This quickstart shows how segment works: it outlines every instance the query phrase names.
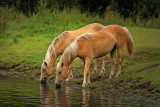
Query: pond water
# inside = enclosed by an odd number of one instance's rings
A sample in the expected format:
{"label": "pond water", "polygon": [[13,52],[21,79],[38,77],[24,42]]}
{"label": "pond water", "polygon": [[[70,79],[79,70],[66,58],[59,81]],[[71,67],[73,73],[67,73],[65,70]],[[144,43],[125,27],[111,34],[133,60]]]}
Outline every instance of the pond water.
{"label": "pond water", "polygon": [[40,85],[39,81],[30,80],[16,79],[5,77],[1,77],[0,75],[0,107],[145,107],[160,107],[160,101],[152,100],[152,99],[140,96],[130,96],[119,94],[103,92],[93,90],[83,89],[82,89],[80,85],[79,87],[63,85],[62,89],[60,90],[56,90],[52,82],[47,85]]}

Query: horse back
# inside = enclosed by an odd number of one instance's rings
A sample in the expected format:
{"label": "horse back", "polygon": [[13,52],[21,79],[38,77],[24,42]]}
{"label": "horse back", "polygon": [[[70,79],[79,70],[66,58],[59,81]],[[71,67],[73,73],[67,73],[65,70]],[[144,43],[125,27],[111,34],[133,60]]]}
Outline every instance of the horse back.
{"label": "horse back", "polygon": [[103,31],[101,31],[94,33],[90,34],[86,34],[87,38],[83,37],[81,37],[81,38],[78,42],[80,53],[80,55],[84,56],[86,56],[84,55],[89,56],[93,58],[97,58],[105,55],[109,53],[113,48],[115,44],[115,37],[110,34],[110,32],[108,32],[101,30]]}
{"label": "horse back", "polygon": [[97,23],[92,23],[94,24],[90,24],[79,29],[71,31],[68,31],[72,36],[76,38],[77,37],[85,33],[92,33],[96,32],[105,28],[105,26],[101,24]]}

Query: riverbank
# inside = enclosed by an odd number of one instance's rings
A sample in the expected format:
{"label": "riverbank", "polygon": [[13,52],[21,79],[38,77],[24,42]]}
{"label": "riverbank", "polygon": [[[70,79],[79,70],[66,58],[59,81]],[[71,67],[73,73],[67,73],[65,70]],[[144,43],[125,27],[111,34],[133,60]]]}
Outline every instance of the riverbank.
{"label": "riverbank", "polygon": [[[159,63],[160,55],[157,53],[160,51],[155,49],[154,51],[145,51],[139,52],[134,54],[134,58],[133,59],[129,59],[125,56],[123,65],[122,69],[122,73],[119,78],[108,79],[110,69],[111,61],[107,59],[106,66],[106,70],[104,74],[102,75],[97,74],[91,75],[91,84],[86,87],[88,89],[101,90],[109,92],[115,91],[119,93],[120,92],[126,94],[138,94],[149,97],[153,97],[155,99],[160,98],[160,82],[159,78],[160,74],[159,72],[160,68],[160,61]],[[21,71],[12,71],[5,69],[1,69],[0,71],[0,75],[7,76],[14,78],[32,79],[35,80],[39,81],[40,71],[40,65],[39,67],[24,71],[20,72]],[[82,61],[77,61],[79,62],[74,62],[72,65],[73,73],[74,77],[68,85],[73,86],[75,86],[81,88],[81,87],[83,80],[83,73],[84,65]],[[55,71],[50,81],[48,82],[52,82],[54,87],[55,73]],[[101,62],[99,59],[98,69],[100,72]],[[91,72],[93,67],[93,63],[92,62],[90,69]]]}

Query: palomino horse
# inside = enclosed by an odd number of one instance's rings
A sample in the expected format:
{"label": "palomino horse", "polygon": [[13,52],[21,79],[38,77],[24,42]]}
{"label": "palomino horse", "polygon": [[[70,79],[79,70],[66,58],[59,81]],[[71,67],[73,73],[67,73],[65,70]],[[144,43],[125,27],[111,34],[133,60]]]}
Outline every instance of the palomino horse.
{"label": "palomino horse", "polygon": [[119,65],[118,70],[116,76],[117,77],[119,76],[121,72],[121,68],[123,60],[123,49],[126,43],[126,49],[129,56],[130,58],[133,54],[134,48],[134,43],[131,35],[127,28],[119,26],[120,25],[110,25],[108,26],[107,26],[103,29],[94,33],[87,33],[80,36],[75,39],[65,50],[62,56],[61,57],[60,61],[57,66],[57,70],[56,79],[55,81],[56,87],[60,87],[61,85],[62,80],[68,77],[68,71],[69,67],[72,62],[76,57],[80,57],[84,62],[85,63],[84,74],[83,84],[82,87],[84,87],[88,84],[86,83],[90,83],[90,74],[89,69],[92,59],[97,58],[104,56],[109,53],[111,53],[110,54],[112,61],[111,71],[109,77],[110,78],[112,78],[114,75],[114,71],[116,63],[116,50],[117,50],[119,58]]}
{"label": "palomino horse", "polygon": [[45,57],[45,61],[44,59],[43,62],[41,66],[41,75],[40,79],[41,83],[46,83],[46,81],[50,78],[53,73],[53,65],[58,56],[62,54],[67,46],[76,38],[82,34],[85,33],[92,33],[100,30],[104,28],[105,26],[102,25],[97,23],[92,23],[94,24],[90,24],[77,30],[71,31],[66,31],[64,32],[53,40],[48,49]]}

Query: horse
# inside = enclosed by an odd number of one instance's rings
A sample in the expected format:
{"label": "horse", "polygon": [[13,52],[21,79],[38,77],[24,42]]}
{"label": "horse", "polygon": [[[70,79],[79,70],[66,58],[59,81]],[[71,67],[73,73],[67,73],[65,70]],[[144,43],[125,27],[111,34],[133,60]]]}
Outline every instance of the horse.
{"label": "horse", "polygon": [[134,42],[132,37],[128,29],[124,27],[117,25],[108,25],[103,29],[94,33],[87,33],[83,34],[75,39],[65,50],[61,57],[56,69],[57,72],[56,75],[55,83],[56,87],[61,87],[61,84],[64,79],[67,78],[68,74],[68,70],[70,65],[75,58],[77,57],[81,58],[84,62],[84,71],[83,76],[84,74],[82,87],[84,87],[88,84],[90,84],[90,74],[89,69],[92,59],[98,58],[106,55],[110,53],[111,61],[112,59],[111,71],[109,77],[109,79],[113,78],[114,74],[114,71],[116,63],[116,49],[119,57],[118,59],[119,61],[119,65],[117,73],[115,76],[116,77],[120,76],[123,59],[123,49],[126,43],[126,50],[128,54],[129,57],[132,57],[134,52]]}
{"label": "horse", "polygon": [[[50,44],[46,53],[45,60],[43,60],[41,67],[41,73],[40,80],[42,84],[44,84],[50,79],[52,74],[53,74],[53,65],[58,56],[62,54],[67,46],[77,37],[84,33],[92,33],[100,30],[104,28],[105,26],[101,25],[103,24],[94,23],[92,24],[90,24],[79,29],[71,31],[65,31],[53,40],[51,44]],[[68,82],[72,77],[73,79],[72,72],[69,72],[70,74],[68,78]],[[96,69],[95,71],[97,70],[95,67],[94,69]],[[102,65],[104,65],[103,63]],[[102,68],[104,68],[103,66]]]}

